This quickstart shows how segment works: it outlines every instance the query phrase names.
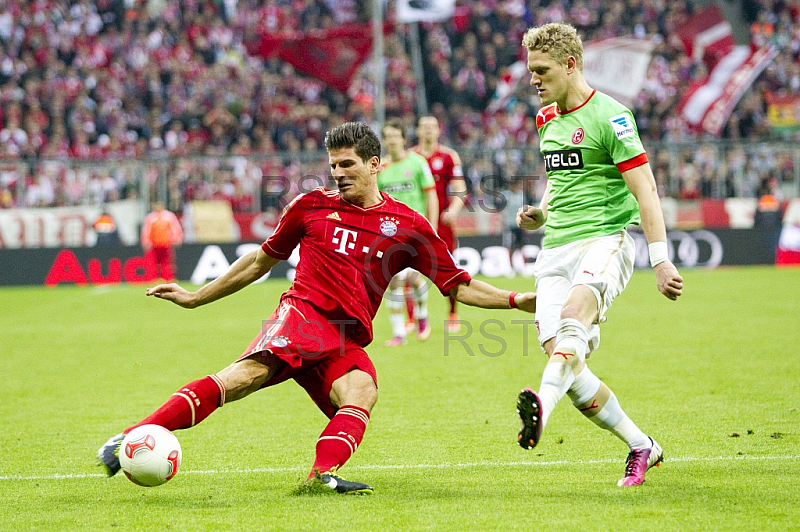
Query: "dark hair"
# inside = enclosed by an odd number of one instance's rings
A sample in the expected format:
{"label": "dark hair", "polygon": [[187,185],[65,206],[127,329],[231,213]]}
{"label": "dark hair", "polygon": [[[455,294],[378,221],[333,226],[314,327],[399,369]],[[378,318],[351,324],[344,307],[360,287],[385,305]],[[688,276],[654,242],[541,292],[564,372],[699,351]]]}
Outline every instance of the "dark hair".
{"label": "dark hair", "polygon": [[382,130],[383,131],[387,128],[391,128],[399,130],[403,139],[405,139],[405,127],[401,119],[396,117],[392,117],[385,121],[383,125]]}
{"label": "dark hair", "polygon": [[358,122],[348,122],[333,128],[326,133],[325,140],[325,147],[329,151],[354,148],[356,154],[365,162],[374,157],[380,158],[381,150],[380,140],[368,125]]}

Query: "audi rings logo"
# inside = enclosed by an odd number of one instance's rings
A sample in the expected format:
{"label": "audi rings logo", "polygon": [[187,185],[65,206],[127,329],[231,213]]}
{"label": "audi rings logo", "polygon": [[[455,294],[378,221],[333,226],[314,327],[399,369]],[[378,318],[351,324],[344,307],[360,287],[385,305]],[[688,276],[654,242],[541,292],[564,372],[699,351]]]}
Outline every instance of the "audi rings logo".
{"label": "audi rings logo", "polygon": [[[667,237],[669,257],[676,267],[693,268],[716,268],[722,263],[723,255],[723,244],[717,235],[710,231],[704,230],[691,231],[693,232],[679,231],[669,231]],[[649,268],[649,258],[647,241],[643,233],[636,232],[631,234],[636,243],[636,253],[635,266],[639,268]]]}

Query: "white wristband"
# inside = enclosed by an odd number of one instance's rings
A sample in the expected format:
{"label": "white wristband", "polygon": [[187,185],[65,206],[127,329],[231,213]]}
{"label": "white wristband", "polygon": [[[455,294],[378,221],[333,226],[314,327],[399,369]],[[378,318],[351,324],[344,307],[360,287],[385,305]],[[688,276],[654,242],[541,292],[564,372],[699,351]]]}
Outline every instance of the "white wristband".
{"label": "white wristband", "polygon": [[666,242],[662,241],[656,241],[658,242],[653,242],[648,245],[649,255],[651,267],[655,267],[659,264],[668,260],[668,247]]}

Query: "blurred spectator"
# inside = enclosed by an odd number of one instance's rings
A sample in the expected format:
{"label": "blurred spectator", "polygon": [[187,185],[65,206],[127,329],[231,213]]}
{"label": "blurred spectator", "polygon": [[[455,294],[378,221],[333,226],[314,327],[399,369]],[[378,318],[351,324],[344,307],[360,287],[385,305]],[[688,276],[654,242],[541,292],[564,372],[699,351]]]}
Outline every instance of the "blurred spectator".
{"label": "blurred spectator", "polygon": [[112,216],[108,212],[104,207],[100,216],[94,221],[92,226],[97,236],[96,246],[120,244],[120,240],[118,230],[115,222]]}
{"label": "blurred spectator", "polygon": [[[262,32],[305,31],[370,20],[363,3],[353,0],[232,0],[93,2],[62,0],[0,0],[0,44],[0,158],[7,161],[55,158],[89,161],[96,159],[176,156],[267,156],[278,151],[296,154],[321,150],[323,132],[343,120],[370,120],[377,92],[370,74],[376,68],[386,69],[386,112],[411,124],[417,111],[417,80],[410,61],[408,26],[399,24],[386,38],[384,65],[364,64],[345,95],[275,59],[265,61],[249,55],[244,42]],[[479,0],[473,3],[459,0],[458,15],[449,22],[420,24],[426,89],[429,103],[443,130],[443,141],[468,156],[468,149],[536,149],[535,117],[539,100],[525,90],[525,76],[502,105],[487,111],[487,105],[523,51],[519,43],[526,27],[550,21],[568,20],[578,27],[585,41],[624,35],[654,38],[657,42],[647,77],[633,108],[643,141],[685,141],[692,136],[675,112],[683,90],[692,80],[706,76],[705,66],[687,56],[675,32],[703,2],[564,0],[541,2]],[[722,136],[733,139],[761,139],[771,134],[766,116],[766,94],[800,94],[800,13],[795,2],[757,0],[747,3],[752,46],[776,45],[781,52],[739,103]],[[18,206],[93,203],[138,196],[138,180],[123,174],[79,172],[41,179],[35,172],[16,173],[15,179],[26,189],[22,197],[4,183],[0,204]],[[264,186],[246,181],[239,172],[221,182],[212,170],[194,168],[166,178],[170,207],[178,209],[194,197],[224,196],[236,202],[236,210],[259,209],[256,193]],[[680,196],[754,194],[763,177],[729,168],[722,156],[712,172],[704,160],[691,159],[678,187],[664,192]],[[793,158],[784,156],[767,164],[787,191],[793,186]],[[271,176],[296,172],[294,163],[272,163]],[[503,172],[518,173],[520,157],[502,163]],[[484,166],[481,156],[474,157],[478,170]],[[196,180],[205,180],[208,190],[198,186]]]}
{"label": "blurred spectator", "polygon": [[177,274],[175,260],[174,247],[180,245],[183,240],[183,231],[176,215],[166,209],[162,202],[153,202],[152,211],[144,218],[141,237],[141,244],[146,254],[151,256],[156,266],[159,277],[168,282],[175,281]]}

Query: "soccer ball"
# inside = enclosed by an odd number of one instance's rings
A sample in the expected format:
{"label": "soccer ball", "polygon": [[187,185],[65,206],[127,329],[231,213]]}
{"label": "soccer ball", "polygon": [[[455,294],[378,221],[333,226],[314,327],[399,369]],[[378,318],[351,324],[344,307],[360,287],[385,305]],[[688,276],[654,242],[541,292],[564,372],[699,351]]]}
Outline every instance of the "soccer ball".
{"label": "soccer ball", "polygon": [[133,482],[141,486],[152,487],[166,483],[178,472],[182,455],[180,444],[176,437],[168,430],[158,425],[148,424],[133,429],[126,435],[121,444],[119,455],[120,465],[125,475]]}

